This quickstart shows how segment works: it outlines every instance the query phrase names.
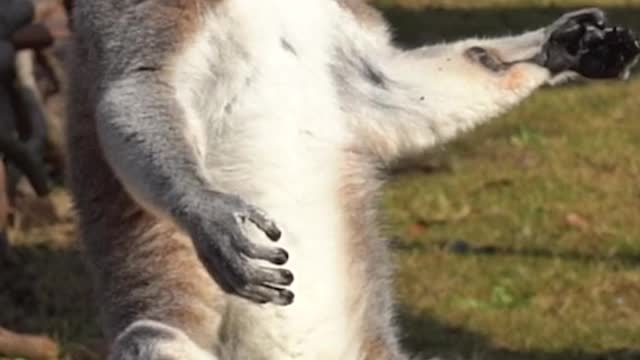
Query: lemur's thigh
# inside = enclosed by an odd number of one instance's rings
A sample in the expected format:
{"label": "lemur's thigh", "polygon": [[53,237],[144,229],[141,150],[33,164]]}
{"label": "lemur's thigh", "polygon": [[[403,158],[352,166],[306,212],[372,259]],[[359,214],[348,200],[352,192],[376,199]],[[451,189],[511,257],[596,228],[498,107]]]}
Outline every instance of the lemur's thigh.
{"label": "lemur's thigh", "polygon": [[141,320],[135,322],[124,331],[116,340],[109,360],[218,360],[215,356],[197,346],[183,331],[156,321],[146,320]]}
{"label": "lemur's thigh", "polygon": [[159,220],[134,206],[127,197],[111,196],[112,202],[101,207],[101,217],[86,217],[83,236],[89,257],[97,276],[97,294],[107,335],[111,342],[112,359],[173,359],[172,354],[176,351],[183,351],[192,357],[179,356],[175,359],[212,359],[204,356],[204,350],[215,352],[220,343],[220,330],[226,311],[228,297],[212,279],[198,258],[190,238],[178,230],[168,222]]}

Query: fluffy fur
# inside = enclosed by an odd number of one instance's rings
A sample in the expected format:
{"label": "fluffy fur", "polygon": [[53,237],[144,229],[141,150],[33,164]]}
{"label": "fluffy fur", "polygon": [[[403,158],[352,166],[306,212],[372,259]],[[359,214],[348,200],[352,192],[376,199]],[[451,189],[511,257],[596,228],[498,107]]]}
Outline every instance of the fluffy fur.
{"label": "fluffy fur", "polygon": [[[511,108],[553,77],[540,58],[552,33],[573,18],[575,14],[546,29],[499,39],[475,39],[405,51],[392,46],[385,22],[377,12],[359,0],[86,0],[77,2],[74,11],[73,87],[70,99],[69,145],[71,182],[83,238],[95,276],[105,331],[113,345],[111,359],[156,359],[285,360],[289,359],[400,360],[408,358],[399,349],[393,318],[389,257],[386,243],[376,229],[376,198],[385,167],[397,158],[437,145]],[[594,10],[580,15],[599,20],[603,14]]]}

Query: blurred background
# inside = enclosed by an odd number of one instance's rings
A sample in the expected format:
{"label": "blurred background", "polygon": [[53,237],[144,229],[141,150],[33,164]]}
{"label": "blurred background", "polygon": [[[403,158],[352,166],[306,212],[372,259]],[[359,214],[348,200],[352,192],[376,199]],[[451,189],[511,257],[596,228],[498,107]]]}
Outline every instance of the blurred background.
{"label": "blurred background", "polygon": [[[384,196],[384,212],[396,259],[401,332],[406,345],[414,354],[445,360],[640,360],[640,118],[640,75],[625,82],[584,82],[544,89],[509,114],[407,164],[400,165]],[[0,198],[0,226],[9,241],[0,240],[0,358],[104,359],[104,353],[88,278],[75,243],[70,201],[63,184],[62,135],[64,73],[60,62],[68,33],[62,3],[56,0],[36,0],[35,23],[43,24],[48,33],[47,41],[33,28],[20,36],[0,28],[0,86],[10,87],[2,74],[3,40],[23,49],[10,70],[19,85],[0,95],[10,99],[13,116],[0,107],[0,133],[9,129],[19,134],[25,146],[0,143],[0,158],[7,159],[0,168]],[[640,30],[640,0],[563,1],[537,0],[378,0],[401,45],[412,46],[472,36],[514,33],[548,24],[563,12],[587,5],[605,8],[613,21]],[[48,188],[37,186],[43,175],[50,179]],[[22,151],[34,156],[18,157],[20,164],[10,160]],[[9,205],[3,205],[3,194],[10,194]],[[18,355],[2,357],[3,352]]]}

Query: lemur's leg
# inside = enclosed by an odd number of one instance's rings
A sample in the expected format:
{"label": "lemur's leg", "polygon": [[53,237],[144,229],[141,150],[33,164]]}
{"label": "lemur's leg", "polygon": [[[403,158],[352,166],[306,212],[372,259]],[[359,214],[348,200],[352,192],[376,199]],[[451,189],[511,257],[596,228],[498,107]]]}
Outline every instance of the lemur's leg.
{"label": "lemur's leg", "polygon": [[207,352],[191,341],[189,337],[179,330],[161,323],[149,320],[143,320],[135,322],[131,325],[116,339],[109,360],[217,360],[217,358]]}
{"label": "lemur's leg", "polygon": [[569,72],[576,72],[591,77],[625,76],[637,57],[640,47],[633,34],[627,30],[606,27],[604,14],[598,9],[588,9],[565,15],[548,27],[517,36],[494,39],[471,39],[448,44],[420,48],[410,51],[393,51],[386,61],[366,63],[369,81],[347,81],[345,85],[349,106],[360,107],[352,124],[360,144],[387,163],[401,156],[415,154],[453,137],[457,134],[497,115],[513,107],[539,87]]}

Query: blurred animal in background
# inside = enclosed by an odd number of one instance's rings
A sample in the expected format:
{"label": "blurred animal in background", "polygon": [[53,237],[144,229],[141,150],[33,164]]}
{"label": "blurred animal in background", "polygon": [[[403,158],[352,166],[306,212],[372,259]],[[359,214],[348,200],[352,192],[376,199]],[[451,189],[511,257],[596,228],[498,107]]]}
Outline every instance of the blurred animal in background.
{"label": "blurred animal in background", "polygon": [[[53,0],[2,0],[0,4],[0,257],[8,254],[7,228],[17,198],[43,196],[49,194],[49,184],[62,176],[63,163],[62,142],[62,99],[54,100],[61,97],[64,75],[53,45],[58,45],[68,35],[63,3]],[[37,359],[52,359],[58,352],[58,345],[46,337],[22,335],[0,328],[0,354]]]}
{"label": "blurred animal in background", "polygon": [[50,0],[39,0],[34,3],[26,0],[12,0],[0,2],[0,159],[0,246],[7,246],[6,229],[11,205],[19,190],[21,179],[26,178],[37,196],[47,195],[49,179],[61,179],[63,166],[62,121],[63,114],[61,97],[64,75],[53,45],[68,35],[62,2]]}

